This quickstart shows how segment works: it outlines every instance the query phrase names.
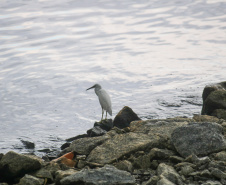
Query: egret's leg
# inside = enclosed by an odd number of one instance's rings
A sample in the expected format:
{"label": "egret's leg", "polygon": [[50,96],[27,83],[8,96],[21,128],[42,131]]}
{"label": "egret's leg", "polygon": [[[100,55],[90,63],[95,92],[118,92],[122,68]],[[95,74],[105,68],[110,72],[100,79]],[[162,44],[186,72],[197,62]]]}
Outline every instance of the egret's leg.
{"label": "egret's leg", "polygon": [[102,107],[102,116],[101,121],[102,123],[104,111]]}
{"label": "egret's leg", "polygon": [[107,112],[106,110],[106,115],[105,120],[107,120]]}

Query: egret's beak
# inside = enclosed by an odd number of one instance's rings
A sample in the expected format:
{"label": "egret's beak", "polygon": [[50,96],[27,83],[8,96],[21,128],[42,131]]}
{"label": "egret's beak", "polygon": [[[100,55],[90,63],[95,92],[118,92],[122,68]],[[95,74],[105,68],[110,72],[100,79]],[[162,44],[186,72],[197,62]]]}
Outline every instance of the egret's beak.
{"label": "egret's beak", "polygon": [[86,91],[91,89],[96,87],[95,86],[95,85],[87,89],[86,90]]}

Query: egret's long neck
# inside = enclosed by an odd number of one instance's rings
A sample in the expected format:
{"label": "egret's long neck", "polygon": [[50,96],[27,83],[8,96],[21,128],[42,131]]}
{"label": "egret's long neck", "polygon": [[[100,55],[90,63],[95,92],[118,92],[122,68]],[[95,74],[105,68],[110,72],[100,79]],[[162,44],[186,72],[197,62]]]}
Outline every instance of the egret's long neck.
{"label": "egret's long neck", "polygon": [[99,92],[101,88],[102,87],[96,87],[95,90],[96,95],[98,96]]}

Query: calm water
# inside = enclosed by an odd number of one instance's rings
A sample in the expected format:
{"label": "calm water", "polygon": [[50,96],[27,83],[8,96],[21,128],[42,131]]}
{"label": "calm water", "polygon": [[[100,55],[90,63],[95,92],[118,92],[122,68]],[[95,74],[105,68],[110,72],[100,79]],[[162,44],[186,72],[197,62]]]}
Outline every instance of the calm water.
{"label": "calm water", "polygon": [[46,148],[53,150],[59,147],[65,139],[83,133],[93,125],[94,121],[101,119],[101,109],[96,96],[93,91],[84,91],[89,87],[98,82],[108,91],[112,98],[113,110],[113,118],[125,105],[129,106],[143,119],[183,116],[193,117],[191,115],[200,113],[202,101],[201,97],[203,89],[207,83],[226,81],[226,0],[190,0],[184,1],[170,0],[142,0],[138,1],[132,0],[87,0],[83,1],[77,0],[19,0],[15,1],[5,0],[0,0],[0,140],[0,152],[4,153],[10,150],[25,152],[20,139],[32,141],[36,144],[35,153],[39,155],[43,154],[40,150]]}

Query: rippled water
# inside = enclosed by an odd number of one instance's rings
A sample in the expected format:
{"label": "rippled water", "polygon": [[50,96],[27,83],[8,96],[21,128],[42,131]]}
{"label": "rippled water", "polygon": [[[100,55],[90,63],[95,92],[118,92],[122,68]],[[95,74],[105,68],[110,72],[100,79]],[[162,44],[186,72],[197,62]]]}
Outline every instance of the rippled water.
{"label": "rippled water", "polygon": [[182,116],[190,116],[200,113],[202,104],[201,95],[205,84],[224,81],[226,76],[226,0],[192,0],[182,1],[170,0],[154,1],[142,0],[138,1],[132,0],[117,1],[101,0],[53,0],[20,0],[14,1],[2,0],[0,7],[0,122],[0,152],[4,153],[10,150],[25,152],[20,139],[32,141],[36,144],[35,153],[42,156],[41,149],[48,148],[53,151],[62,144],[64,139],[83,133],[93,125],[94,121],[101,119],[101,109],[96,96],[93,91],[85,91],[85,89],[98,82],[108,91],[112,98],[113,110],[113,118],[121,108],[126,105],[131,107],[142,119]]}

